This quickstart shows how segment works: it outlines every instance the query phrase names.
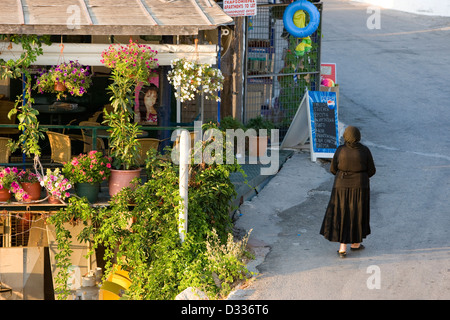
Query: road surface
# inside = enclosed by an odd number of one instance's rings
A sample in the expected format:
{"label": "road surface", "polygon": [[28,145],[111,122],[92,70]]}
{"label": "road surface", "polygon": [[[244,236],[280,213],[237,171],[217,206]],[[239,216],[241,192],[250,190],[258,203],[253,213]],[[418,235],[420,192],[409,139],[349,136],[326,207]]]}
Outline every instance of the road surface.
{"label": "road surface", "polygon": [[296,153],[257,196],[240,207],[241,216],[236,225],[247,230],[253,228],[251,240],[264,258],[255,261],[259,274],[246,288],[235,292],[234,299],[450,299],[450,186],[450,18],[424,16],[390,10],[379,9],[351,1],[328,0],[324,2],[323,21],[322,62],[333,62],[337,64],[337,81],[340,86],[339,118],[342,125],[354,125],[361,129],[363,143],[371,149],[378,172],[371,180],[371,223],[372,233],[364,242],[366,249],[359,252],[349,252],[346,259],[340,259],[336,253],[339,244],[329,242],[318,234],[329,198],[334,177],[328,171],[329,164],[321,162],[311,163],[308,153]]}

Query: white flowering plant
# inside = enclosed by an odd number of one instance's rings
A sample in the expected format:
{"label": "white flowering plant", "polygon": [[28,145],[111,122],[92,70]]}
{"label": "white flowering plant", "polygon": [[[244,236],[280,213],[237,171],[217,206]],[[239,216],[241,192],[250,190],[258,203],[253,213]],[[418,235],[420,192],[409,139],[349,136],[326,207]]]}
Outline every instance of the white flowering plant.
{"label": "white flowering plant", "polygon": [[38,176],[41,186],[45,187],[49,195],[57,197],[63,199],[70,197],[70,193],[68,191],[73,187],[68,179],[64,177],[59,168],[55,168],[54,170],[48,169],[46,171],[46,175],[42,177],[43,176]]}
{"label": "white flowering plant", "polygon": [[223,82],[224,78],[220,70],[221,69],[214,68],[208,64],[203,64],[191,61],[185,58],[172,60],[171,65],[172,69],[168,73],[168,80],[175,88],[180,88],[180,92],[175,92],[175,96],[180,99],[181,102],[186,101],[193,100],[197,92],[203,91],[206,99],[210,98],[219,101],[221,100],[217,92],[223,89]]}

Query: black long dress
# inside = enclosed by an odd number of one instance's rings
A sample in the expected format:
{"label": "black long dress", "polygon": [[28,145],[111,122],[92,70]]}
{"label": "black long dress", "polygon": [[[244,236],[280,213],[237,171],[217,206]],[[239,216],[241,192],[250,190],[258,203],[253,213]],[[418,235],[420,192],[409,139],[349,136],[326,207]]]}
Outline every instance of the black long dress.
{"label": "black long dress", "polygon": [[358,142],[353,143],[346,143],[338,147],[331,162],[330,172],[335,175],[335,178],[329,203],[321,227],[320,234],[330,241],[342,243],[360,243],[371,232],[370,227],[370,189],[369,178],[373,176],[376,171],[370,149]]}

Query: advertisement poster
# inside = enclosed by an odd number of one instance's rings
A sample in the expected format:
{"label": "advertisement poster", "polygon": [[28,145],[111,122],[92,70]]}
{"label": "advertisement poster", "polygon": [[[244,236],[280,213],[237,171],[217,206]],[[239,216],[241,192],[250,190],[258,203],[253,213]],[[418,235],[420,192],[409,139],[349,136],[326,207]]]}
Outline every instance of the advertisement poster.
{"label": "advertisement poster", "polygon": [[159,96],[159,77],[157,76],[152,78],[149,85],[143,86],[137,86],[135,93],[135,122],[136,122],[142,125],[158,125],[158,118]]}

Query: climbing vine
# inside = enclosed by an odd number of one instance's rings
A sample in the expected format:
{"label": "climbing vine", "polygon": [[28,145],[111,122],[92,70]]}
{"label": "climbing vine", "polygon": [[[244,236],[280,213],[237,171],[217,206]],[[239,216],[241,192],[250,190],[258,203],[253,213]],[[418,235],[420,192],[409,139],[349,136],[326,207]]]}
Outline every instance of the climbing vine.
{"label": "climbing vine", "polygon": [[20,146],[27,156],[40,156],[39,139],[44,139],[43,131],[39,126],[37,117],[38,111],[32,107],[34,100],[31,95],[31,75],[28,68],[36,61],[37,57],[43,53],[42,44],[51,45],[50,36],[24,35],[15,35],[0,35],[0,41],[10,42],[9,50],[12,43],[22,45],[23,52],[19,58],[6,61],[0,58],[0,79],[11,78],[13,79],[20,78],[24,84],[23,94],[18,96],[14,107],[10,112],[8,116],[16,113],[19,121],[19,130],[21,130],[21,134],[18,141],[12,143],[11,147],[14,151]]}

